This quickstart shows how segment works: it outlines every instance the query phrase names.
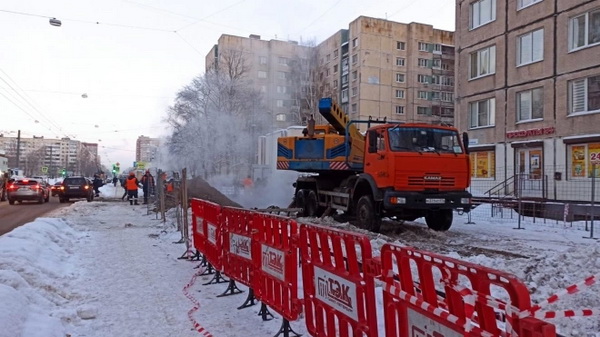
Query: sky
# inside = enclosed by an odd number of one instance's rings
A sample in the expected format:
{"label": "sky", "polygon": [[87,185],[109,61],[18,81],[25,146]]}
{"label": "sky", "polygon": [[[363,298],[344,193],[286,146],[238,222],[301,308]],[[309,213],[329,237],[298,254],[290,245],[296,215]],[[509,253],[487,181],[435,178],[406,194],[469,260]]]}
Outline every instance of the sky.
{"label": "sky", "polygon": [[[102,1],[74,0],[14,0],[0,2],[0,95],[0,133],[6,136],[16,136],[19,129],[23,137],[42,136],[48,138],[65,137],[98,144],[102,162],[108,167],[117,162],[126,167],[135,160],[135,141],[138,136],[163,137],[170,133],[164,121],[168,107],[172,105],[178,91],[204,72],[204,58],[222,34],[245,36],[256,33],[266,40],[322,41],[362,15],[407,23],[418,22],[430,24],[439,29],[454,30],[454,2],[445,0],[396,1],[388,0],[366,1],[355,0],[295,1],[291,2],[271,0],[260,1],[230,0],[215,2],[187,0],[106,0]],[[62,20],[59,28],[49,24],[50,17]]]}
{"label": "sky", "polygon": [[[190,317],[216,337],[274,336],[281,323],[281,317],[264,323],[257,315],[258,306],[236,311],[248,293],[221,298],[215,297],[226,289],[225,285],[202,285],[211,279],[206,276],[195,278],[197,262],[178,260],[186,251],[184,244],[173,244],[182,237],[175,229],[175,213],[170,211],[164,224],[143,206],[130,206],[125,202],[81,201],[55,211],[0,237],[0,337],[34,337],[175,336],[186,337],[201,336],[193,327]],[[555,310],[600,308],[600,285],[578,286],[579,292],[571,295],[564,294],[564,289],[583,280],[600,272],[600,249],[597,239],[591,241],[583,223],[523,219],[520,230],[515,230],[517,217],[489,218],[490,206],[478,206],[470,219],[465,215],[455,217],[451,229],[446,232],[434,232],[427,229],[422,219],[401,226],[401,235],[368,234],[375,257],[384,243],[389,242],[403,246],[412,245],[427,251],[445,251],[444,255],[515,274],[527,286],[534,302],[539,303],[555,294],[560,294],[556,303],[543,310]],[[563,337],[600,337],[600,319],[596,316],[555,319],[551,321]],[[337,223],[330,219],[300,218],[301,223],[317,223],[347,230],[363,232],[346,223]],[[376,284],[379,336],[384,336],[382,314],[382,287]],[[109,184],[101,187],[102,199],[118,198],[122,192]],[[304,320],[300,319],[290,323],[295,332],[308,336]],[[478,248],[489,253],[468,253],[463,248]],[[35,205],[18,205],[9,207],[35,207]],[[192,310],[197,302],[198,310]]]}

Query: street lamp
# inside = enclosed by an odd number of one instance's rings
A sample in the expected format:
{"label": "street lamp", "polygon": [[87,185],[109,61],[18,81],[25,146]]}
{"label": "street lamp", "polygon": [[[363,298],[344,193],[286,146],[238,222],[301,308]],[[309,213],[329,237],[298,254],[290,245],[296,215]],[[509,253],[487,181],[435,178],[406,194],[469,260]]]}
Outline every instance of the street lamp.
{"label": "street lamp", "polygon": [[62,23],[61,22],[61,21],[55,18],[50,18],[49,21],[50,25],[60,27]]}

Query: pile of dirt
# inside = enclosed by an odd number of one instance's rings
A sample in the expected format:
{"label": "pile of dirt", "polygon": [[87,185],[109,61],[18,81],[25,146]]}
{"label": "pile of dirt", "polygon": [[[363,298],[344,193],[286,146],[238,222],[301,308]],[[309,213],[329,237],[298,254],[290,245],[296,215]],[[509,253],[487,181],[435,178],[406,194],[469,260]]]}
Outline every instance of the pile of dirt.
{"label": "pile of dirt", "polygon": [[[187,181],[188,199],[197,198],[213,202],[222,206],[226,206],[242,208],[242,206],[233,201],[216,189],[209,185],[206,181],[199,177],[197,177]],[[174,208],[177,205],[180,193],[179,187],[176,183],[174,190],[171,192],[167,192],[165,202],[166,209]]]}
{"label": "pile of dirt", "polygon": [[188,199],[195,198],[202,199],[216,203],[222,206],[228,206],[242,208],[242,206],[237,203],[233,201],[216,189],[209,185],[206,181],[199,177],[197,177],[187,181],[188,193]]}

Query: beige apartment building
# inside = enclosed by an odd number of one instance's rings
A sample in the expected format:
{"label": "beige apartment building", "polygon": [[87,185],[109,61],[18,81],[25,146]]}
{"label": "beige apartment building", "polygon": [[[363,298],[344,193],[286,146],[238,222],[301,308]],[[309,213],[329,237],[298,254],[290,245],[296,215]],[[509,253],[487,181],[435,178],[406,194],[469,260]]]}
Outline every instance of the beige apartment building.
{"label": "beige apartment building", "polygon": [[[499,195],[515,193],[507,187],[518,180],[520,196],[560,200],[590,200],[592,176],[600,177],[595,164],[600,168],[600,7],[599,1],[499,0],[482,0],[476,1],[458,0],[456,8],[456,104],[459,128],[469,132],[472,161],[473,194],[483,194],[491,189]],[[501,188],[492,189],[500,183]]]}
{"label": "beige apartment building", "polygon": [[252,35],[244,37],[222,34],[215,45],[205,57],[205,67],[207,71],[219,65],[227,67],[227,63],[241,61],[236,67],[240,68],[245,67],[246,72],[245,77],[249,79],[254,88],[263,94],[264,102],[272,116],[273,120],[271,125],[273,129],[302,124],[306,117],[307,104],[303,100],[308,94],[310,64],[314,48],[301,45],[296,41],[262,40],[259,35]]}
{"label": "beige apartment building", "polygon": [[136,162],[150,163],[157,158],[158,150],[160,146],[160,138],[153,138],[141,135],[137,138],[136,143]]}
{"label": "beige apartment building", "polygon": [[370,117],[405,122],[420,122],[454,124],[454,38],[452,32],[435,29],[431,25],[416,23],[405,24],[392,21],[361,16],[349,24],[349,29],[342,29],[318,45],[319,70],[317,82],[319,86],[319,91],[336,99],[352,119],[366,120]]}
{"label": "beige apartment building", "polygon": [[9,168],[18,168],[24,170],[25,175],[40,175],[59,176],[64,169],[67,174],[81,174],[90,175],[96,172],[99,168],[100,158],[97,152],[97,143],[85,143],[67,138],[55,139],[33,136],[32,138],[24,137],[8,137],[0,134],[0,149],[3,149],[7,158]]}

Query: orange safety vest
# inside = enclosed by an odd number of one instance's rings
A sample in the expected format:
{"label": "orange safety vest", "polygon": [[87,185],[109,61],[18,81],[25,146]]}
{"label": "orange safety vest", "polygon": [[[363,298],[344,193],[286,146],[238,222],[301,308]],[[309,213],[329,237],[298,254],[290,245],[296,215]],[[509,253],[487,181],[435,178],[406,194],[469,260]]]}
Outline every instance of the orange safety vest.
{"label": "orange safety vest", "polygon": [[126,181],[126,186],[128,191],[132,190],[136,190],[139,188],[137,178],[127,178]]}

